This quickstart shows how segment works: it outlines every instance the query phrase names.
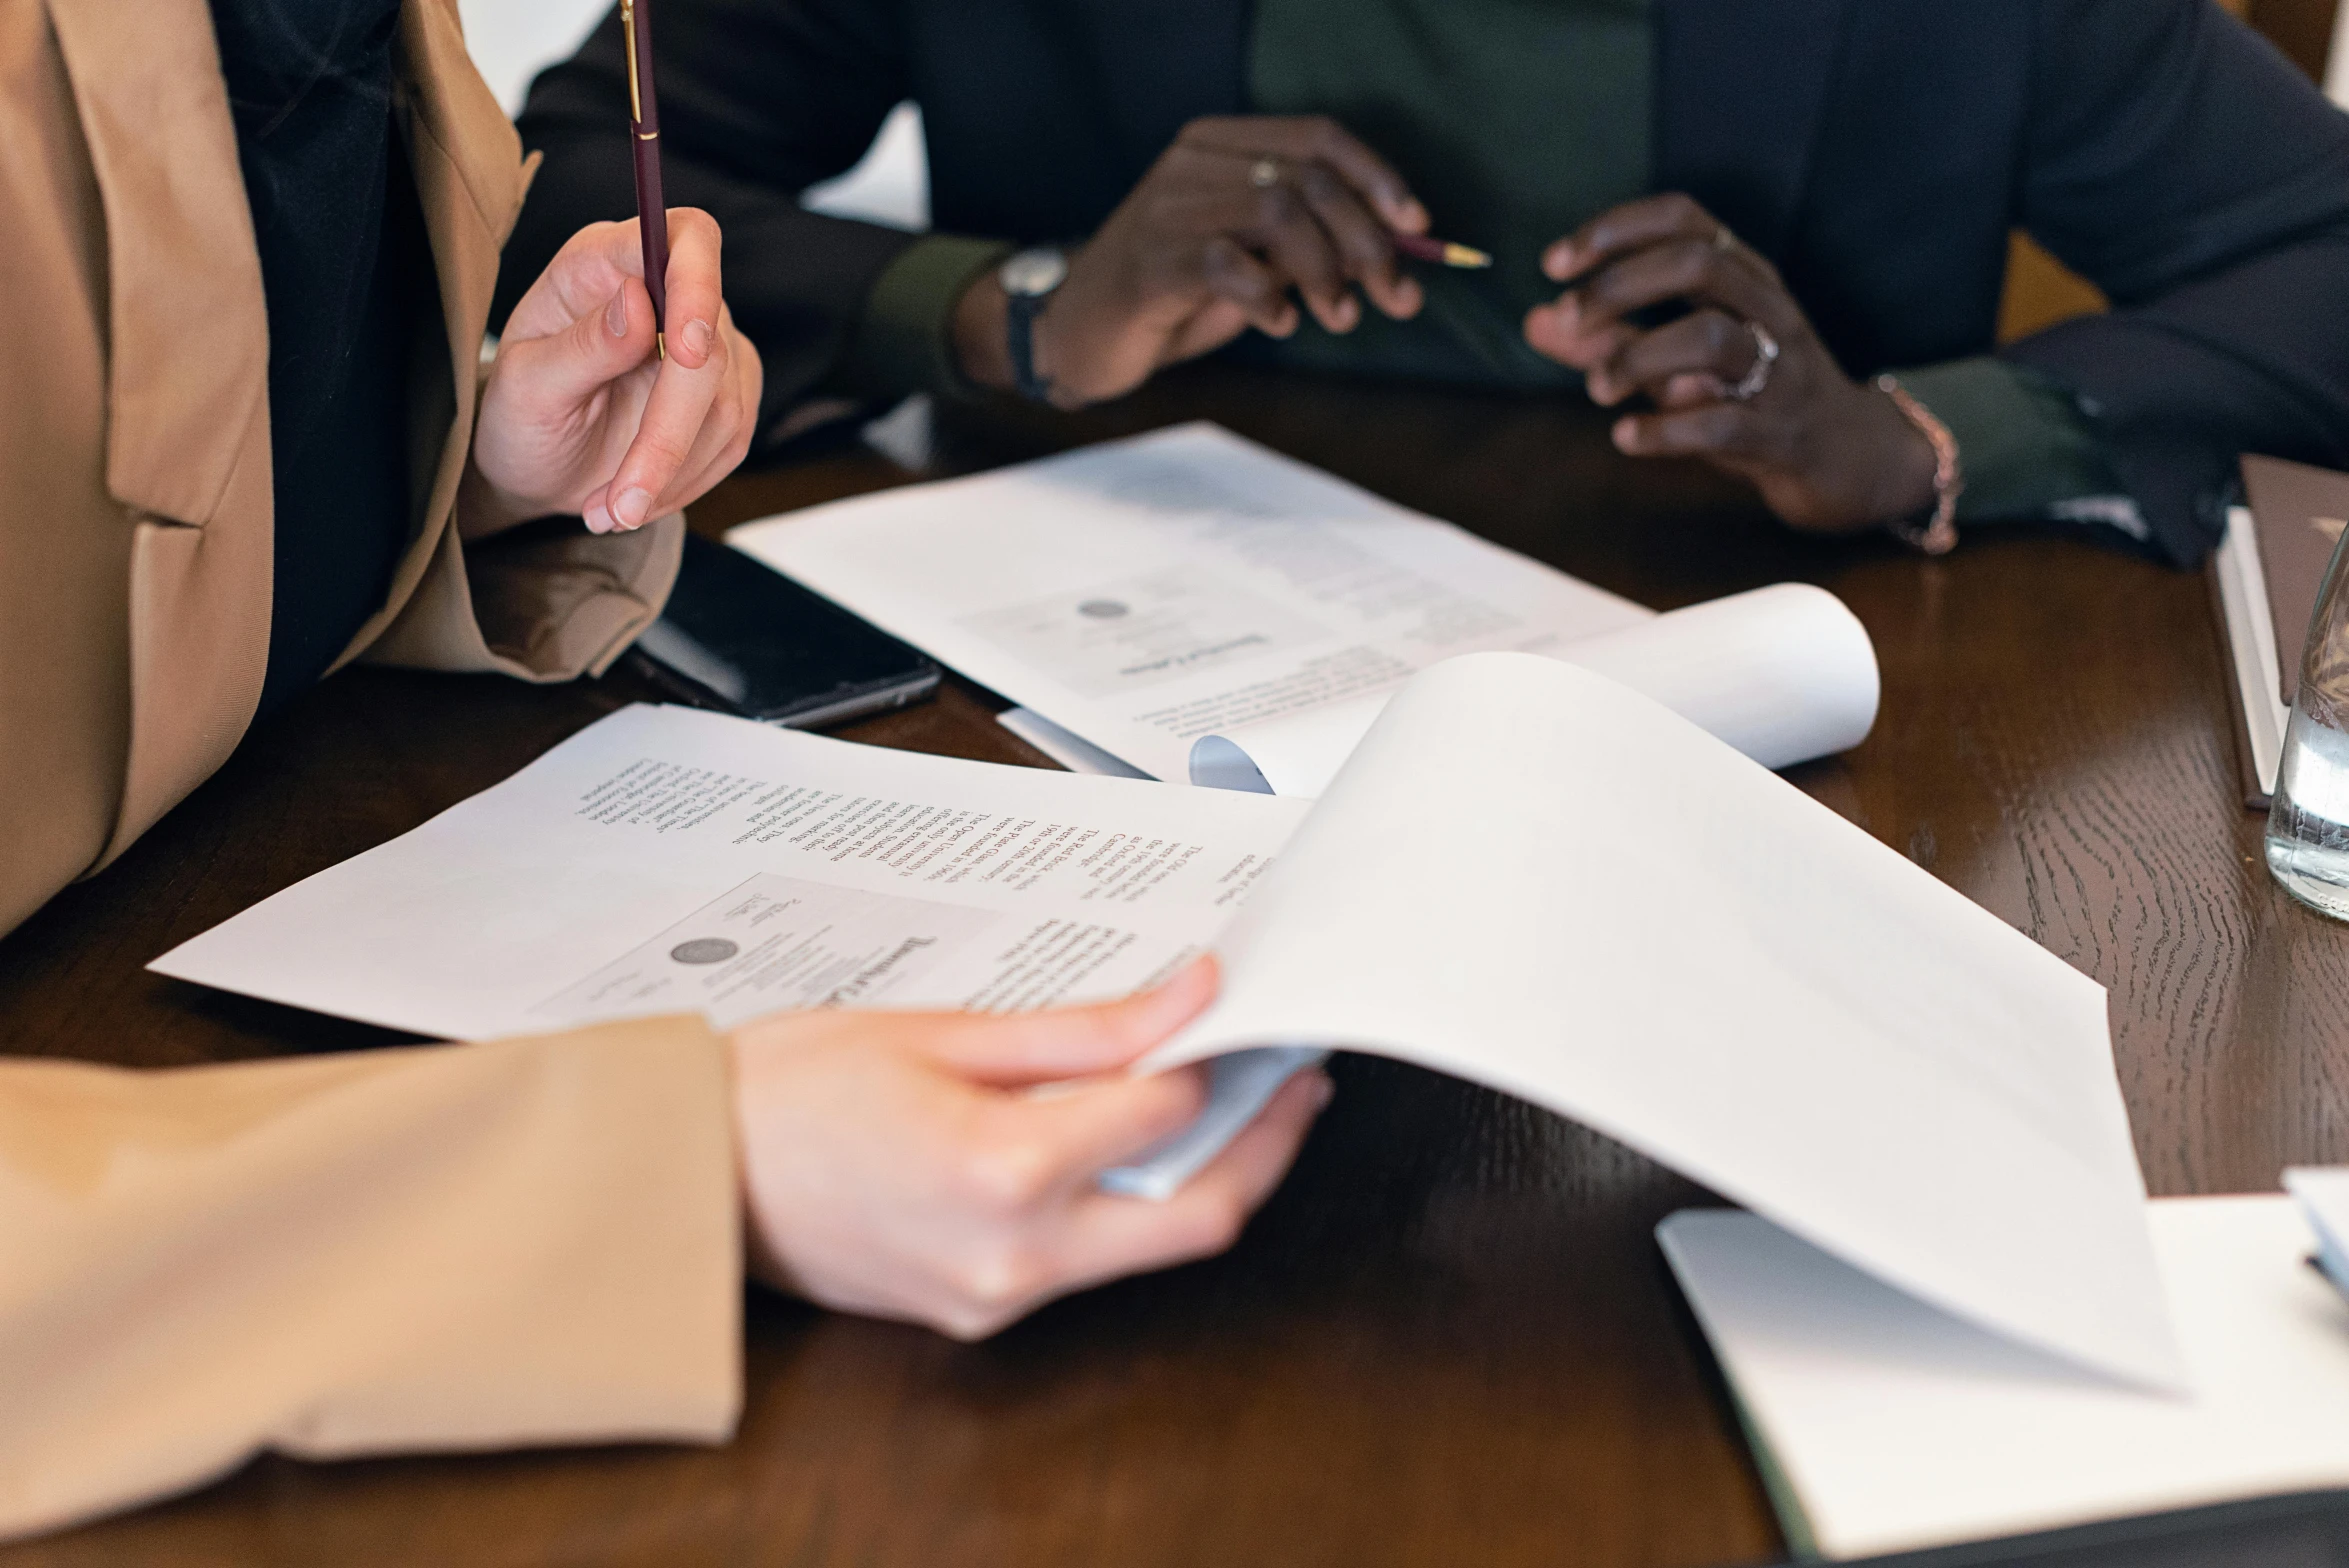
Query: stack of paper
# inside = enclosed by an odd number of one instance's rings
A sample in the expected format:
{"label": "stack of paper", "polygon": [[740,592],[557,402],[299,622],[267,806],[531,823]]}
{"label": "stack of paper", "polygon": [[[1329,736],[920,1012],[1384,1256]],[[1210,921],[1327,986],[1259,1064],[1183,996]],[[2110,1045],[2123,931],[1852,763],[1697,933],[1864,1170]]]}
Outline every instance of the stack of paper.
{"label": "stack of paper", "polygon": [[[1370,1050],[1474,1079],[1580,1119],[1770,1216],[1876,1277],[2017,1339],[2146,1384],[2179,1376],[2097,986],[1832,812],[1660,706],[1604,678],[1543,658],[1489,652],[1434,665],[1394,698],[1319,804],[883,752],[688,710],[632,709],[589,729],[516,777],[399,839],[283,893],[159,960],[162,973],[406,1028],[475,1036],[692,1007],[724,1024],[776,1006],[944,1006],[1008,1011],[1128,991],[1213,944],[1227,965],[1223,998],[1146,1065],[1155,1068],[1261,1048]],[[1135,1191],[1178,1182],[1296,1057],[1226,1068],[1210,1132],[1128,1175]]]}

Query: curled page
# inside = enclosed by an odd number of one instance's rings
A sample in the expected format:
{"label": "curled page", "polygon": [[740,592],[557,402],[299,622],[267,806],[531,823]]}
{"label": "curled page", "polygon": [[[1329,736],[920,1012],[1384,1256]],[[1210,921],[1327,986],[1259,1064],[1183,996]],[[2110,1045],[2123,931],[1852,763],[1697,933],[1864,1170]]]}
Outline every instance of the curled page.
{"label": "curled page", "polygon": [[1884,845],[1670,711],[1614,682],[1547,658],[1487,652],[1424,670],[1389,704],[1220,942],[1228,978],[1220,1001],[1146,1065],[1169,1066],[1247,1047],[1353,1047],[1475,1079],[1577,1119],[1771,1218],[1824,1250],[1962,1317],[2129,1381],[2174,1388],[2183,1379],[2145,1226],[2144,1190],[2112,1066],[2102,988]]}
{"label": "curled page", "polygon": [[[1553,657],[1601,673],[1657,701],[1772,770],[1847,750],[1865,737],[1873,723],[1879,699],[1879,675],[1871,641],[1856,617],[1833,594],[1809,585],[1781,584],[1686,608],[1560,647]],[[1199,785],[1307,797],[1320,795],[1393,695],[1380,694],[1221,731],[1196,741],[1191,756],[1190,780]]]}

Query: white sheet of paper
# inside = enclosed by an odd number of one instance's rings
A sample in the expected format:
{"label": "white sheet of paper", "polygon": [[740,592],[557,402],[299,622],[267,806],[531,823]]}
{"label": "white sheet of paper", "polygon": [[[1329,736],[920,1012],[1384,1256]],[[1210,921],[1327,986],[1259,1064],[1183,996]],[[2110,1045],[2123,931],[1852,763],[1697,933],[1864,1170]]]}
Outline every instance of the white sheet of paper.
{"label": "white sheet of paper", "polygon": [[1455,653],[1500,648],[1549,652],[1573,640],[1646,622],[1653,612],[1207,424],[1191,424],[977,476],[863,496],[736,527],[729,541],[1152,778],[1188,781],[1191,744],[1209,732],[1395,689],[1415,671]]}
{"label": "white sheet of paper", "polygon": [[2118,1375],[2173,1385],[2179,1374],[2141,1214],[2144,1192],[2111,1059],[2103,988],[1815,801],[1665,709],[1591,673],[1543,658],[1488,652],[1428,669],[1392,700],[1219,944],[1228,975],[1221,1000],[1153,1060],[1168,1065],[1247,1045],[1345,1045],[1489,1083],[1593,1126],[1947,1309]]}
{"label": "white sheet of paper", "polygon": [[1830,1557],[1863,1556],[2259,1495],[2349,1486],[2349,1306],[2306,1261],[2311,1233],[2288,1197],[2155,1199],[2146,1218],[2195,1394],[2185,1399],[2118,1386],[1975,1328],[1882,1284],[1755,1215],[1723,1210],[1681,1212],[1659,1227],[1659,1238],[1761,1447],[1790,1536]]}
{"label": "white sheet of paper", "polygon": [[776,1008],[829,1005],[1016,1010],[1127,994],[1207,947],[1307,808],[1291,803],[880,750],[683,708],[639,705],[594,724],[501,785],[463,802],[407,835],[310,878],[161,957],[157,972],[395,1028],[464,1039],[535,1032],[595,1020],[699,1009],[722,1028]]}

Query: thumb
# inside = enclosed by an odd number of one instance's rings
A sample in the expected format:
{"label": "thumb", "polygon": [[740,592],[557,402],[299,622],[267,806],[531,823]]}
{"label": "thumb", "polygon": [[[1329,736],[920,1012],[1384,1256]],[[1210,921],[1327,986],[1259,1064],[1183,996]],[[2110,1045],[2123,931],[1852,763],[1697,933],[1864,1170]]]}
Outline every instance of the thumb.
{"label": "thumb", "polygon": [[501,367],[534,406],[561,410],[582,403],[613,381],[642,365],[654,349],[656,335],[650,298],[639,279],[625,278],[603,308],[585,311],[564,330],[499,348]]}
{"label": "thumb", "polygon": [[1215,959],[1207,955],[1195,960],[1159,987],[1116,1002],[1010,1017],[962,1015],[941,1021],[941,1027],[923,1032],[918,1046],[933,1062],[977,1083],[1009,1088],[1120,1073],[1198,1015],[1213,1000],[1221,981]]}

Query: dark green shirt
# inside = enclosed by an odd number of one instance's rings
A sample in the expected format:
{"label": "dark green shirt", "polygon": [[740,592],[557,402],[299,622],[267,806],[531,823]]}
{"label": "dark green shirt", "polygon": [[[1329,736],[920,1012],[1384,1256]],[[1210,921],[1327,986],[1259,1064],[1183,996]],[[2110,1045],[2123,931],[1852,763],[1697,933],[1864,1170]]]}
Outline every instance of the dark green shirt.
{"label": "dark green shirt", "polygon": [[[1260,357],[1295,368],[1433,379],[1536,390],[1577,387],[1580,375],[1532,351],[1521,336],[1525,311],[1557,293],[1537,268],[1543,248],[1603,211],[1652,189],[1653,34],[1646,0],[1256,0],[1249,66],[1251,110],[1267,114],[1327,114],[1391,161],[1430,210],[1436,234],[1490,251],[1497,265],[1483,273],[1419,266],[1428,304],[1413,321],[1396,323],[1367,307],[1353,333],[1328,334],[1307,315],[1292,339],[1254,345]],[[1966,487],[1958,515],[1970,520],[2074,515],[2128,526],[2135,515],[2084,417],[2063,390],[2020,367],[1986,355],[1903,372],[1900,379],[1958,438]],[[957,237],[929,236],[908,250],[875,285],[852,352],[858,382],[887,390],[962,390],[949,336],[955,300],[1008,246]]]}

